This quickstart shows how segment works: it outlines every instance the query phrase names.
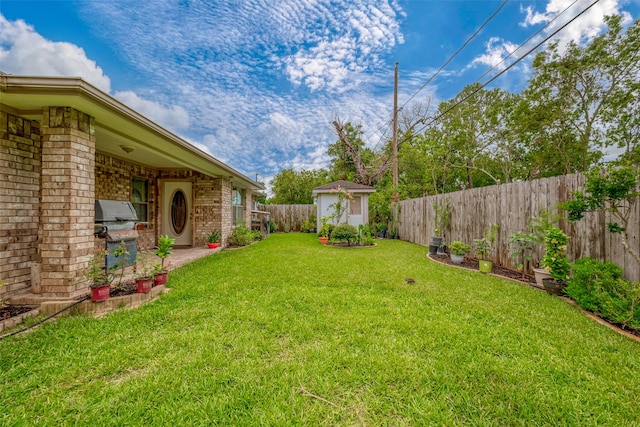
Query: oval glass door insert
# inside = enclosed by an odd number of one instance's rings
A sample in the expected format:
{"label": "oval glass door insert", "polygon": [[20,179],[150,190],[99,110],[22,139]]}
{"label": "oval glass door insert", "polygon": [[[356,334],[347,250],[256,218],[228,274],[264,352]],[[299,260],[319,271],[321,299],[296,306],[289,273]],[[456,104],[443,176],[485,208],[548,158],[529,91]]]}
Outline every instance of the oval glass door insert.
{"label": "oval glass door insert", "polygon": [[181,189],[177,189],[174,193],[171,204],[171,223],[173,230],[176,235],[182,234],[186,226],[187,222],[187,202],[185,194]]}

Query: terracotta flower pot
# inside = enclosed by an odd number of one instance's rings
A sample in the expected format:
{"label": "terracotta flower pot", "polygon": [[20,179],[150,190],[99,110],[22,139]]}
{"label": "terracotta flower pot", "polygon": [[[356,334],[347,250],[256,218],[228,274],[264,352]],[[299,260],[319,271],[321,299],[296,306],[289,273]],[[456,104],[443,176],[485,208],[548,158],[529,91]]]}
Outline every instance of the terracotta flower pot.
{"label": "terracotta flower pot", "polygon": [[328,242],[328,237],[324,236],[320,236],[319,239],[320,243],[324,245],[326,245]]}

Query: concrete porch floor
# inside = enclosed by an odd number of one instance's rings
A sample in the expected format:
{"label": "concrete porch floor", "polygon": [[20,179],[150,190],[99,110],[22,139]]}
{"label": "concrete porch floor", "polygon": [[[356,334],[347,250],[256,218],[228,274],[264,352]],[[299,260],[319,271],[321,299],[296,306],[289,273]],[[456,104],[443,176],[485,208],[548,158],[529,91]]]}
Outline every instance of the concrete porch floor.
{"label": "concrete porch floor", "polygon": [[[171,270],[222,250],[222,247],[212,249],[201,247],[195,248],[173,248],[170,256],[165,260],[165,264]],[[66,299],[40,295],[29,292],[25,292],[13,296],[7,299],[10,304],[21,305],[29,305],[38,306],[46,302],[63,301],[73,301],[73,299]],[[142,251],[148,255],[150,261],[152,259],[154,264],[160,260],[154,254],[154,250]],[[134,275],[130,272],[123,277],[125,281],[131,280]],[[87,287],[87,295],[90,293]]]}

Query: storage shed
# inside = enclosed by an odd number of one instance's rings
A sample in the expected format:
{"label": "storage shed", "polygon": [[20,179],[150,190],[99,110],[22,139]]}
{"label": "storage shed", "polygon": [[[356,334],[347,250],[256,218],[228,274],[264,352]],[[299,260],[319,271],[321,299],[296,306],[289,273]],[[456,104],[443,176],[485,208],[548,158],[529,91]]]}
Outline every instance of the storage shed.
{"label": "storage shed", "polygon": [[343,223],[347,223],[357,227],[361,224],[367,224],[369,220],[368,211],[368,196],[376,191],[373,187],[343,180],[339,180],[313,189],[312,192],[317,205],[317,229],[320,230],[322,226],[322,218],[328,216],[333,215],[335,211],[332,206],[338,201],[338,196],[339,192],[344,191],[348,192],[352,198],[346,198],[347,206],[341,218],[332,220],[334,224]]}

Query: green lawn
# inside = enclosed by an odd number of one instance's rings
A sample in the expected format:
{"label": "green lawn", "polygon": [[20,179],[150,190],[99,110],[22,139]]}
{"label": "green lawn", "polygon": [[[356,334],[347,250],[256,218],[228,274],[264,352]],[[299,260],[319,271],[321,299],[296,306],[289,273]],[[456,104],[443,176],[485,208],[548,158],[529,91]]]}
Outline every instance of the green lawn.
{"label": "green lawn", "polygon": [[600,425],[621,426],[640,425],[640,344],[619,335],[585,317],[578,309],[561,300],[520,284],[433,263],[425,257],[426,248],[395,240],[379,241],[375,248],[343,249],[320,246],[314,234],[277,234],[248,248],[213,255],[171,272],[169,279],[172,290],[150,305],[96,319],[78,316],[64,318],[0,342],[0,425],[174,426],[191,425],[370,425],[476,425],[481,426],[528,425]]}

